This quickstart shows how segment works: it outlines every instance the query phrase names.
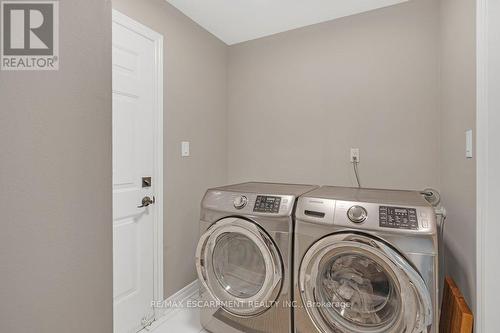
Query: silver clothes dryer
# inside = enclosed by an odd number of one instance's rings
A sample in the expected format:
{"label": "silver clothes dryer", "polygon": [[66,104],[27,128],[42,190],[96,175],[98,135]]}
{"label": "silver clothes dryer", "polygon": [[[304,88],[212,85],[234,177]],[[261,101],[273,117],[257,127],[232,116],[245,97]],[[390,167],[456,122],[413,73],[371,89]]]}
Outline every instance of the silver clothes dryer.
{"label": "silver clothes dryer", "polygon": [[297,305],[294,312],[296,333],[403,333],[438,332],[438,241],[435,212],[419,192],[335,187],[322,187],[303,196],[298,200],[295,234],[294,294]]}
{"label": "silver clothes dryer", "polygon": [[296,201],[299,196],[316,188],[316,186],[262,183],[245,183],[207,190],[202,202],[200,224],[201,237],[196,252],[196,266],[200,284],[201,307],[201,324],[207,330],[214,333],[234,333],[238,332],[259,333],[290,333],[292,329],[292,311],[291,307],[292,285],[291,278],[293,223]]}

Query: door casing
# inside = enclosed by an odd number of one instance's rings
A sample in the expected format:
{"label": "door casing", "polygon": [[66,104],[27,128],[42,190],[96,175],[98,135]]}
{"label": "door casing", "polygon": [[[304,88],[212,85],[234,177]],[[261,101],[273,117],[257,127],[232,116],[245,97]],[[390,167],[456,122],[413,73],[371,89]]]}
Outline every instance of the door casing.
{"label": "door casing", "polygon": [[500,163],[500,151],[495,148],[500,139],[500,133],[498,127],[500,120],[498,113],[500,106],[500,99],[497,92],[500,86],[500,39],[498,38],[500,29],[500,7],[497,0],[478,0],[476,4],[476,77],[477,112],[476,116],[477,128],[476,189],[477,193],[476,202],[477,211],[476,254],[476,305],[474,322],[475,326],[474,332],[483,333],[498,331],[500,325],[497,317],[498,299],[500,295],[500,288],[497,281],[500,270],[498,266],[498,255],[500,251],[500,244],[498,240],[500,229],[497,219],[497,206],[500,199],[500,177],[497,170]]}

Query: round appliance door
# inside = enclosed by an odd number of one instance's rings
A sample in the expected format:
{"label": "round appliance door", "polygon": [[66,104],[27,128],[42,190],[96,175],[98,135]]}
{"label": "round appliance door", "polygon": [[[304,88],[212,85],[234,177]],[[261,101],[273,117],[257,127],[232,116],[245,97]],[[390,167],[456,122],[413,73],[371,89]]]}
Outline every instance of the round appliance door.
{"label": "round appliance door", "polygon": [[335,234],[322,239],[316,243],[308,250],[301,263],[299,273],[299,285],[303,304],[315,326],[323,333],[337,332],[378,333],[427,332],[428,326],[432,324],[432,308],[431,297],[422,278],[416,271],[400,254],[383,242],[367,236],[352,234]]}
{"label": "round appliance door", "polygon": [[278,297],[283,277],[283,267],[279,251],[264,230],[250,221],[240,218],[225,218],[213,224],[202,236],[198,245],[196,255],[196,263],[198,276],[200,281],[222,308],[232,314],[240,316],[253,316],[258,315],[267,310]]}

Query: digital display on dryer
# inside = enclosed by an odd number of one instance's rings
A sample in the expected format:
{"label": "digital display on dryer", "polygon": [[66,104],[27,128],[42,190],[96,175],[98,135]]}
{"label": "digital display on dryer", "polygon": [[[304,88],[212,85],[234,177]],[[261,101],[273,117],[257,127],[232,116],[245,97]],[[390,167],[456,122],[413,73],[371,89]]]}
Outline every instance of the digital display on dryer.
{"label": "digital display on dryer", "polygon": [[281,197],[269,196],[258,195],[256,199],[255,205],[253,210],[254,212],[269,213],[279,213],[279,210],[281,201]]}
{"label": "digital display on dryer", "polygon": [[379,206],[379,223],[380,227],[394,228],[399,229],[403,229],[418,230],[418,222],[416,209],[410,208]]}

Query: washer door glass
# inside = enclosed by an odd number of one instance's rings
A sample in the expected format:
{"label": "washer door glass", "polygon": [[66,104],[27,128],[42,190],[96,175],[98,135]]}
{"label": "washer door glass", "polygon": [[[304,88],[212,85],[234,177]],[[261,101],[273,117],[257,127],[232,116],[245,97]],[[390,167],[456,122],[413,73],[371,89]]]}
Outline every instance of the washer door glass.
{"label": "washer door glass", "polygon": [[258,246],[249,238],[243,234],[233,233],[224,233],[218,237],[217,242],[213,251],[213,263],[215,275],[222,288],[235,297],[245,299],[256,295],[263,287],[266,277],[266,270],[264,258]]}
{"label": "washer door glass", "polygon": [[204,233],[200,239],[196,253],[196,263],[199,280],[212,297],[227,312],[240,316],[256,316],[269,309],[277,299],[282,286],[283,272],[283,264],[278,250],[274,243],[264,230],[256,224],[248,220],[240,218],[225,218],[215,223]]}
{"label": "washer door glass", "polygon": [[317,281],[316,298],[323,304],[332,303],[330,307],[321,307],[322,314],[330,321],[336,320],[337,315],[354,325],[364,327],[386,327],[397,318],[401,305],[401,299],[399,287],[394,276],[385,265],[360,252],[353,251],[333,256],[321,261]]}
{"label": "washer door glass", "polygon": [[313,244],[302,259],[299,270],[299,284],[301,299],[311,319],[320,332],[349,332],[378,333],[427,332],[428,326],[432,324],[433,312],[430,294],[422,278],[402,256],[382,241],[367,236],[355,234],[335,234],[324,238]]}

